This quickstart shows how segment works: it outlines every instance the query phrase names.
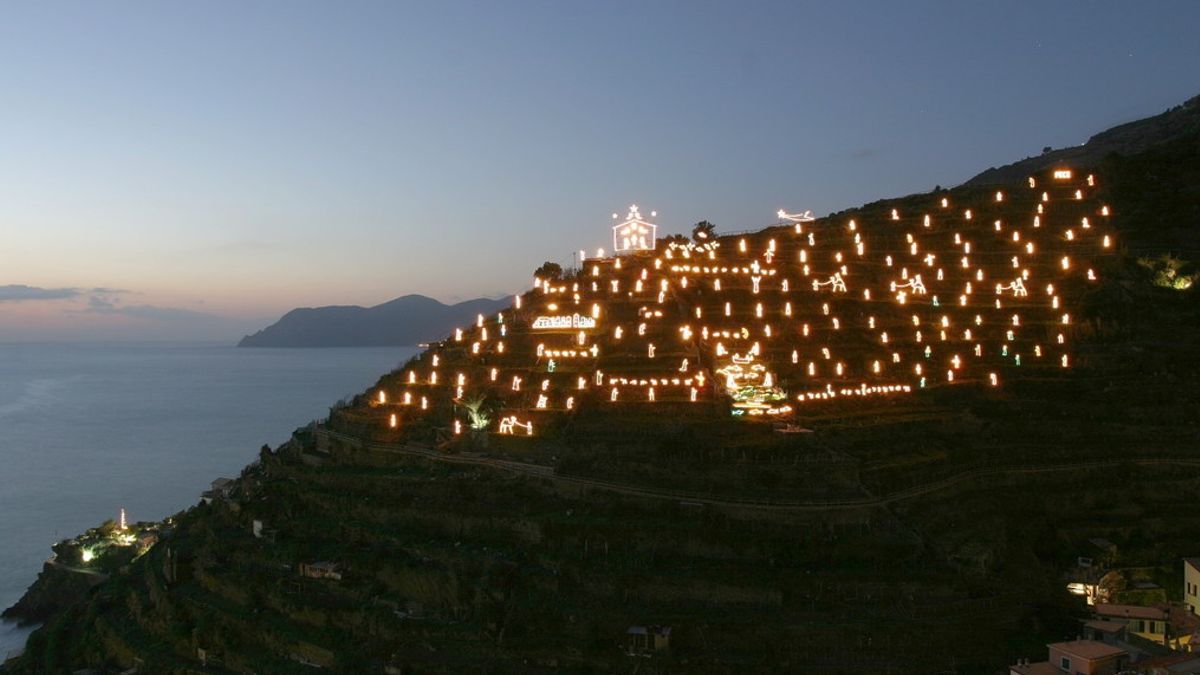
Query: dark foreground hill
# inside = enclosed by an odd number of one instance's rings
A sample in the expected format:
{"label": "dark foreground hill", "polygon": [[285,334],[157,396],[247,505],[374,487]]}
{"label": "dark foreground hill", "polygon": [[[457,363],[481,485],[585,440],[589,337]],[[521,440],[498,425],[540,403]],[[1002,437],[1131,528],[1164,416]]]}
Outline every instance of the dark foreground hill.
{"label": "dark foreground hill", "polygon": [[[154,546],[63,610],[32,636],[14,672],[115,671],[161,672],[544,673],[1003,673],[1017,658],[1045,658],[1044,644],[1076,636],[1087,613],[1062,576],[1081,555],[1100,559],[1089,539],[1105,538],[1115,545],[1104,564],[1138,567],[1178,597],[1180,557],[1199,555],[1200,455],[1200,305],[1185,252],[1199,249],[1195,195],[1200,182],[1200,148],[1194,137],[1167,142],[1133,157],[1109,156],[1089,179],[1079,173],[1057,184],[1047,174],[998,189],[970,187],[879,202],[811,223],[716,240],[721,247],[656,266],[654,254],[602,261],[522,295],[522,304],[439,343],[312,428],[260,456],[227,491],[176,516]],[[804,264],[826,273],[841,263],[848,267],[846,293],[795,282]],[[772,386],[759,379],[732,390],[712,383],[718,366],[734,379],[756,373],[754,355],[771,364]],[[947,285],[970,266],[973,292],[938,295],[939,264]],[[760,420],[786,402],[798,407],[787,434]],[[686,264],[693,282],[660,291],[659,278]],[[1013,256],[1031,272],[1026,296],[1014,292]],[[877,376],[911,387],[903,392],[848,384]],[[875,357],[883,326],[901,365]],[[882,279],[909,278],[902,304]],[[793,279],[790,306],[778,295],[784,275]],[[959,346],[968,328],[987,351]],[[920,269],[930,292],[912,289]],[[861,285],[878,276],[869,299]],[[772,263],[784,272],[755,274]]]}
{"label": "dark foreground hill", "polygon": [[333,306],[295,309],[285,314],[278,322],[240,340],[238,347],[338,347],[415,346],[443,337],[455,327],[473,321],[477,314],[491,314],[508,305],[509,301],[481,298],[450,305],[421,295],[409,294],[369,308],[357,306]]}
{"label": "dark foreground hill", "polygon": [[1123,124],[1094,135],[1083,145],[1052,150],[1005,166],[989,168],[967,181],[966,185],[988,185],[1014,183],[1030,175],[1059,164],[1069,165],[1079,169],[1097,167],[1104,158],[1114,153],[1125,157],[1143,152],[1156,146],[1200,133],[1200,95],[1156,116]]}

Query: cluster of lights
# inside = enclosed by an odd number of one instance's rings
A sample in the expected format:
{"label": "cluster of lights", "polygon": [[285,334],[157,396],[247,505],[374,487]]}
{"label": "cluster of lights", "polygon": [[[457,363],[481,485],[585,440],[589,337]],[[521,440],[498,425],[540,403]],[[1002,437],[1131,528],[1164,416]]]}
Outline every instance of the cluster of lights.
{"label": "cluster of lights", "polygon": [[843,397],[864,397],[905,393],[909,393],[913,390],[910,385],[893,384],[889,385],[869,385],[862,383],[859,387],[835,389],[832,384],[827,384],[824,389],[799,393],[796,397],[797,401],[802,403],[812,401],[823,401]]}
{"label": "cluster of lights", "polygon": [[[1031,360],[1066,369],[1071,362],[1062,326],[1071,324],[1068,302],[1080,287],[1097,279],[1092,259],[1112,252],[1113,240],[1108,207],[1083,201],[1095,178],[1077,179],[1069,169],[1053,170],[1045,187],[1030,178],[1029,193],[988,192],[979,202],[952,207],[943,197],[931,213],[888,211],[880,221],[817,222],[810,213],[777,213],[782,226],[757,235],[718,238],[697,231],[696,241],[657,244],[654,227],[635,206],[613,229],[615,256],[584,257],[575,279],[534,279],[534,290],[514,298],[514,314],[479,319],[422,359],[422,378],[414,367],[406,374],[408,385],[424,387],[419,400],[406,390],[394,401],[381,389],[371,405],[388,408],[390,427],[402,426],[394,405],[428,410],[449,398],[489,397],[503,409],[494,432],[532,436],[533,421],[521,421],[559,400],[574,411],[578,400],[659,404],[725,400],[734,416],[784,415],[794,412],[788,403],[907,394],[930,386],[982,382],[999,387],[1000,371]],[[651,367],[660,373],[663,360],[679,365],[677,375],[644,375]],[[458,373],[438,380],[439,355]],[[1015,214],[1023,204],[1032,204],[1031,221]],[[463,422],[453,419],[456,434]]]}

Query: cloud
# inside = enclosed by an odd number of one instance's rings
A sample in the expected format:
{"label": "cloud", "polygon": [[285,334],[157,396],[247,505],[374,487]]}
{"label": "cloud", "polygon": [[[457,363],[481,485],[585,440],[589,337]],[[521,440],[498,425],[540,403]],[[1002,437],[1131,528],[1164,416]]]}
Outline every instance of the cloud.
{"label": "cloud", "polygon": [[73,311],[80,313],[103,315],[118,315],[157,321],[206,320],[217,318],[213,315],[181,308],[165,307],[144,304],[138,305],[121,305],[116,298],[94,295],[88,298],[88,305],[85,309]]}
{"label": "cloud", "polygon": [[0,286],[0,302],[34,301],[72,299],[81,295],[81,290],[73,288],[43,288],[17,284]]}

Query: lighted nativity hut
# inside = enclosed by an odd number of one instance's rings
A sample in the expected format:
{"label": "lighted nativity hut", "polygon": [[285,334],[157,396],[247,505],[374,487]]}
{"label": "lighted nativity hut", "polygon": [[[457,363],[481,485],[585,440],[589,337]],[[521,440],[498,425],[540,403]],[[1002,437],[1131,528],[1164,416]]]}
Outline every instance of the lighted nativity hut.
{"label": "lighted nativity hut", "polygon": [[[636,205],[631,205],[625,220],[613,226],[613,250],[618,254],[642,251],[652,251],[656,248],[657,225],[642,219],[639,209]],[[651,211],[651,217],[655,217],[657,212]],[[613,213],[613,220],[617,219],[617,214]]]}

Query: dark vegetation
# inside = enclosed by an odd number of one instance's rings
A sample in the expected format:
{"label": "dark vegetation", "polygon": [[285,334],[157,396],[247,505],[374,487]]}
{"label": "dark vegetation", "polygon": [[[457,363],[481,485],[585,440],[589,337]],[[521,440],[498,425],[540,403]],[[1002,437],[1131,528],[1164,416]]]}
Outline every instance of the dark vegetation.
{"label": "dark vegetation", "polygon": [[1039,172],[1056,165],[1066,165],[1080,167],[1096,167],[1111,155],[1130,157],[1152,150],[1158,150],[1159,146],[1175,143],[1180,139],[1200,133],[1200,95],[1155,116],[1123,124],[1094,135],[1086,143],[1056,150],[1048,146],[1044,147],[1041,154],[999,168],[993,167],[971,178],[965,185],[982,185],[1009,184],[1023,180],[1025,176]]}

